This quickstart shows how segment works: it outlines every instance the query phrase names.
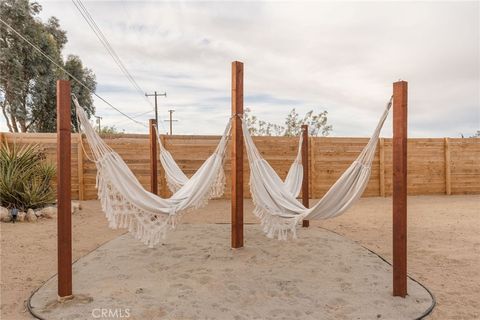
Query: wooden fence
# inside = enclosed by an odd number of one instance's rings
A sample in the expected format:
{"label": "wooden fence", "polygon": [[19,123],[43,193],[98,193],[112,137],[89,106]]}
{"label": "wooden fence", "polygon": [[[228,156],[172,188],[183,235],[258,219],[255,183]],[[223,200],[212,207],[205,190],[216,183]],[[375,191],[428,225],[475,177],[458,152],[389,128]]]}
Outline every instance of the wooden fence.
{"label": "wooden fence", "polygon": [[[480,139],[470,138],[416,138],[408,140],[408,191],[410,195],[445,194],[480,194]],[[310,137],[309,159],[310,171],[310,190],[312,198],[320,198],[352,162],[369,139],[361,138]],[[162,140],[181,168],[188,175],[193,174],[216,147],[220,137],[216,136],[162,136]],[[120,134],[104,136],[105,141],[123,158],[145,188],[150,189],[149,148],[148,135]],[[72,134],[72,197],[76,199],[97,199],[95,186],[96,172],[95,166],[82,151],[79,134]],[[264,157],[283,179],[297,153],[298,137],[255,137],[255,143]],[[390,196],[392,191],[392,139],[380,138],[373,164],[371,177],[364,196]],[[56,161],[56,134],[22,134],[0,133],[0,141],[19,144],[38,144],[51,162]],[[158,187],[162,196],[169,196],[161,164],[158,164]],[[228,151],[224,167],[228,182],[225,197],[230,197],[230,155]],[[245,158],[244,169],[244,180],[245,196],[249,198],[249,175],[248,164]],[[83,142],[88,154],[88,145],[84,138]]]}

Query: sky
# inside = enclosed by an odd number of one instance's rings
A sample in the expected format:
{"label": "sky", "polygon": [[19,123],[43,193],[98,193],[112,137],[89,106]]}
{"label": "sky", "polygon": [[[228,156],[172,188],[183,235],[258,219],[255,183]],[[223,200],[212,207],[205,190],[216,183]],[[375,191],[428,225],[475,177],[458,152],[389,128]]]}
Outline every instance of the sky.
{"label": "sky", "polygon": [[[328,111],[328,123],[334,127],[331,136],[370,136],[392,92],[392,83],[401,79],[409,82],[409,137],[448,137],[471,136],[480,128],[480,2],[207,2],[143,2],[125,1],[83,2],[127,68],[144,91],[167,92],[167,97],[158,97],[160,118],[166,121],[169,109],[174,109],[174,134],[221,134],[230,116],[231,62],[237,60],[245,63],[244,95],[246,104],[258,118],[282,125],[286,115],[293,107],[302,115],[311,109],[315,112]],[[63,54],[77,54],[97,76],[97,93],[126,113],[133,116],[152,110],[152,106],[128,81],[83,19],[71,1],[39,1],[44,8],[40,16],[44,21],[53,15],[60,19],[61,27],[67,31],[68,41]],[[113,125],[126,132],[147,133],[147,128],[130,121],[96,98],[97,115],[102,116],[102,125]],[[391,137],[391,115],[382,132],[382,136]],[[145,125],[154,112],[135,118]],[[0,130],[6,131],[5,119],[1,118]],[[161,132],[167,131],[168,123],[162,121]]]}

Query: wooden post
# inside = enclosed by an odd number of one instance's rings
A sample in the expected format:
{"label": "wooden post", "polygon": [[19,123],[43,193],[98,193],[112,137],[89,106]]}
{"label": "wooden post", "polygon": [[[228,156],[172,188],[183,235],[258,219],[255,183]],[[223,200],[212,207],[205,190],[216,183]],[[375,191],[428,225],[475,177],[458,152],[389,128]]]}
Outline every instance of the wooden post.
{"label": "wooden post", "polygon": [[379,180],[380,196],[385,197],[385,155],[384,144],[385,146],[384,138],[380,138],[379,143],[379,156],[380,160],[379,167],[379,171],[380,175],[379,176]]}
{"label": "wooden post", "polygon": [[445,137],[445,185],[446,193],[447,195],[451,195],[451,163],[450,150],[449,139]]}
{"label": "wooden post", "polygon": [[156,119],[149,119],[149,131],[150,153],[150,175],[151,193],[158,195],[158,189],[157,166],[157,138],[155,130],[156,123]]}
{"label": "wooden post", "polygon": [[[303,205],[307,208],[309,207],[309,161],[308,157],[309,153],[308,138],[308,125],[302,125],[302,155],[303,178],[302,183],[302,201]],[[302,220],[302,227],[309,227],[309,220]]]}
{"label": "wooden post", "polygon": [[315,163],[316,159],[315,148],[315,138],[310,136],[309,141],[309,185],[310,197],[313,198],[315,197],[315,193],[314,184],[316,180],[316,176],[314,168]]}
{"label": "wooden post", "polygon": [[58,80],[57,83],[57,216],[57,223],[58,271],[58,296],[61,301],[72,297],[72,236],[71,213],[71,95],[70,81],[65,80]]}
{"label": "wooden post", "polygon": [[408,84],[404,81],[400,81],[393,84],[393,295],[398,296],[405,297],[407,293],[407,112]]}
{"label": "wooden post", "polygon": [[232,182],[231,189],[231,248],[239,248],[243,247],[243,171],[243,138],[241,116],[243,116],[243,63],[235,60],[232,64],[232,115],[233,117],[231,133],[231,178]]}
{"label": "wooden post", "polygon": [[[160,188],[159,194],[163,197],[170,197],[169,190],[166,180],[166,174],[164,169],[161,165],[160,170],[160,184],[161,190]],[[160,137],[160,141],[163,146],[168,150],[167,145],[166,137],[165,135],[161,135]]]}
{"label": "wooden post", "polygon": [[77,146],[77,152],[78,180],[79,200],[83,200],[85,199],[84,180],[84,173],[83,158],[82,137],[82,133],[78,133]]}

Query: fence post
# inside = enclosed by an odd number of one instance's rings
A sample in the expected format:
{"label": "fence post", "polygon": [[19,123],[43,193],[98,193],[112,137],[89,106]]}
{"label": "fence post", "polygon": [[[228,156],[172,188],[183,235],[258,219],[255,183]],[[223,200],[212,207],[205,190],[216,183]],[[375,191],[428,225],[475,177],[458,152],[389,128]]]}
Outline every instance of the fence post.
{"label": "fence post", "polygon": [[149,132],[150,154],[150,175],[151,193],[158,195],[158,188],[157,165],[157,141],[155,129],[156,123],[155,119],[149,119]]}
{"label": "fence post", "polygon": [[380,160],[379,169],[380,177],[379,175],[379,180],[380,196],[385,197],[385,152],[384,147],[385,143],[384,138],[380,138],[379,143],[379,156]]}
{"label": "fence post", "polygon": [[57,87],[57,162],[57,224],[58,272],[58,297],[60,301],[72,298],[72,236],[71,213],[71,99],[71,93],[70,82],[66,80],[57,80]]}
{"label": "fence post", "polygon": [[314,184],[316,180],[316,176],[314,168],[316,156],[315,153],[315,137],[309,137],[309,183],[310,197],[314,198],[315,196]]}
{"label": "fence post", "polygon": [[451,195],[451,165],[450,148],[449,139],[445,138],[444,142],[445,144],[445,148],[444,146],[445,152],[445,185],[446,193],[447,195]]}
{"label": "fence post", "polygon": [[405,297],[407,293],[407,132],[408,128],[407,123],[407,113],[408,85],[406,81],[398,81],[393,84],[393,295],[398,296]]}
{"label": "fence post", "polygon": [[232,114],[233,118],[232,122],[231,153],[231,178],[232,182],[231,189],[231,248],[239,248],[243,247],[243,160],[243,140],[241,116],[243,116],[243,63],[235,60],[232,64]]}
{"label": "fence post", "polygon": [[[308,135],[308,125],[302,125],[302,155],[303,178],[302,183],[302,201],[303,205],[307,208],[309,207],[309,196],[310,198],[309,191],[309,148],[308,144],[309,140]],[[302,227],[309,227],[309,220],[302,220]]]}

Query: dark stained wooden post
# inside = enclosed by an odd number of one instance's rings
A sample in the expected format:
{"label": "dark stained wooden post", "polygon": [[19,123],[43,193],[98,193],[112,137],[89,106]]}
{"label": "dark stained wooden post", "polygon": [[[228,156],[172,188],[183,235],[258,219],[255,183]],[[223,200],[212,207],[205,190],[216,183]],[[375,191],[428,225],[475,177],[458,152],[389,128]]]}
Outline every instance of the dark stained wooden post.
{"label": "dark stained wooden post", "polygon": [[72,297],[72,233],[71,210],[71,91],[70,82],[66,80],[58,80],[57,83],[57,204],[58,216],[57,221],[58,275],[58,296],[59,300],[64,300]]}
{"label": "dark stained wooden post", "polygon": [[[307,208],[309,207],[309,161],[308,157],[309,153],[308,136],[308,125],[302,125],[302,163],[303,169],[302,192],[302,201],[303,205]],[[302,227],[309,227],[309,220],[302,220]]]}
{"label": "dark stained wooden post", "polygon": [[158,195],[158,188],[157,167],[157,138],[155,130],[156,123],[156,119],[149,119],[149,131],[150,153],[150,176],[151,192]]}
{"label": "dark stained wooden post", "polygon": [[398,81],[393,84],[393,295],[398,296],[405,297],[407,293],[407,109],[408,85],[406,81]]}
{"label": "dark stained wooden post", "polygon": [[241,117],[243,113],[243,63],[235,60],[232,64],[232,116],[234,116],[232,123],[231,135],[231,178],[232,182],[231,189],[231,248],[239,248],[243,247],[243,160],[243,139]]}

